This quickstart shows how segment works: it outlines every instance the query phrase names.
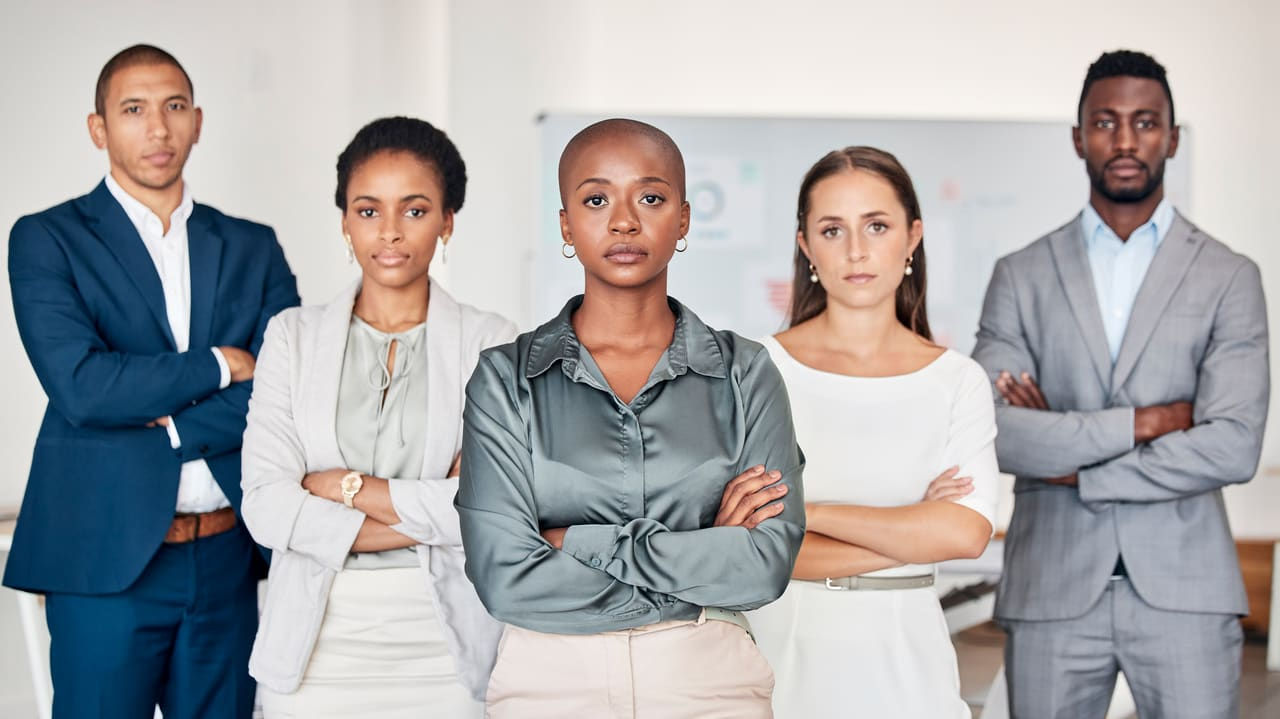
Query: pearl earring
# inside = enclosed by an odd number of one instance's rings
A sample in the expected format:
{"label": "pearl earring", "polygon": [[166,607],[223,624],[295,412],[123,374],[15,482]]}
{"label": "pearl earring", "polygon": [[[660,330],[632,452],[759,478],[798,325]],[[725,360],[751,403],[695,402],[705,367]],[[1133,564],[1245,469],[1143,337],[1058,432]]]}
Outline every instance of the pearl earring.
{"label": "pearl earring", "polygon": [[904,275],[909,276],[913,275],[913,266],[912,268],[913,261],[913,257],[908,257],[906,266],[904,271]]}
{"label": "pearl earring", "polygon": [[817,275],[815,266],[811,262],[808,266],[810,271],[809,279],[811,283],[818,283],[819,279],[818,275]]}

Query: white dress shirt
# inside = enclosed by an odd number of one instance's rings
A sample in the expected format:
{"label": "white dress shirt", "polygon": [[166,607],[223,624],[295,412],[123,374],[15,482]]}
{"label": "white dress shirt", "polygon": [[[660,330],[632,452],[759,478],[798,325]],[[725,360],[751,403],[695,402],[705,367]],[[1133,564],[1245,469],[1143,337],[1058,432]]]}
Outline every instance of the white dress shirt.
{"label": "white dress shirt", "polygon": [[[189,187],[185,183],[181,203],[170,216],[169,232],[165,235],[162,222],[156,214],[130,195],[108,174],[104,180],[107,188],[122,207],[138,233],[155,267],[162,285],[167,319],[178,352],[188,352],[190,324],[190,265],[188,257],[187,223],[194,205]],[[206,462],[201,458],[182,463],[176,506],[176,512],[187,513],[209,512],[231,504],[216,482]],[[231,384],[229,366],[219,349],[211,348],[221,371],[220,389]],[[172,448],[176,450],[182,446],[178,428],[170,416],[167,428]]]}
{"label": "white dress shirt", "polygon": [[1160,243],[1168,232],[1174,220],[1174,209],[1168,199],[1163,199],[1147,222],[1135,229],[1127,241],[1123,241],[1102,219],[1091,204],[1086,204],[1082,218],[1082,226],[1087,252],[1112,361],[1116,360],[1138,292]]}

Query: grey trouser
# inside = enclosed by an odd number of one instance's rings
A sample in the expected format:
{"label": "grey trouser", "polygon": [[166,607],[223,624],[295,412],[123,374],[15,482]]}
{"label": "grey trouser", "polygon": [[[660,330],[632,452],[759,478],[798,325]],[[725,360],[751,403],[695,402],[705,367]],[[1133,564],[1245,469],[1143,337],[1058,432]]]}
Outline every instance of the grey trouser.
{"label": "grey trouser", "polygon": [[1014,719],[1102,719],[1108,709],[1118,670],[1125,674],[1141,719],[1234,719],[1238,714],[1243,635],[1237,615],[1193,613],[1161,610],[1143,601],[1127,579],[1113,579],[1099,601],[1080,618],[1052,621],[1006,620],[1002,623],[1008,633],[1005,657],[1011,715]]}

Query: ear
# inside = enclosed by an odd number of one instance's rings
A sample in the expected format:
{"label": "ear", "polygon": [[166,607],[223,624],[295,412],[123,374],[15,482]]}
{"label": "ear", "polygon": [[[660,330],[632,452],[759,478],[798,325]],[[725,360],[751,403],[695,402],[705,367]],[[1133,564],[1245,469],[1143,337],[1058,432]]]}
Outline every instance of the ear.
{"label": "ear", "polygon": [[447,239],[453,234],[454,222],[454,211],[446,211],[443,215],[442,236]]}
{"label": "ear", "polygon": [[812,263],[812,256],[806,239],[803,232],[798,230],[796,234],[796,242],[803,255]]}
{"label": "ear", "polygon": [[923,223],[921,219],[916,219],[911,225],[909,231],[909,246],[907,256],[912,257],[923,240]]}
{"label": "ear", "polygon": [[566,244],[572,245],[572,240],[567,218],[567,212],[562,208],[559,212],[559,216],[560,228],[562,239]]}
{"label": "ear", "polygon": [[1074,126],[1072,129],[1072,141],[1078,158],[1084,159],[1084,152],[1081,126]]}
{"label": "ear", "polygon": [[1172,126],[1169,147],[1166,157],[1170,159],[1174,157],[1178,148],[1180,139],[1180,126]]}
{"label": "ear", "polygon": [[90,113],[87,117],[87,127],[92,141],[98,149],[106,149],[107,143],[107,138],[105,126],[105,118],[97,113]]}
{"label": "ear", "polygon": [[690,203],[688,201],[684,201],[681,207],[680,236],[687,236],[690,227],[691,209]]}
{"label": "ear", "polygon": [[192,143],[194,144],[198,143],[201,133],[203,116],[202,109],[203,108],[197,107],[194,110],[195,125]]}
{"label": "ear", "polygon": [[341,228],[344,239],[350,236],[350,232],[348,228],[348,224],[347,215],[345,211],[341,215]]}

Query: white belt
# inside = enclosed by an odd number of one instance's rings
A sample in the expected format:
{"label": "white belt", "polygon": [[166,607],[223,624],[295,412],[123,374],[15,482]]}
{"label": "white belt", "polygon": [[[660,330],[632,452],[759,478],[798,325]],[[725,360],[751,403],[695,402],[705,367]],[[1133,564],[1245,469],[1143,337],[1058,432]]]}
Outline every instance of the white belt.
{"label": "white belt", "polygon": [[706,621],[722,621],[736,625],[743,629],[754,642],[755,638],[748,621],[745,615],[741,612],[715,607],[704,607],[698,621],[698,625]]}

